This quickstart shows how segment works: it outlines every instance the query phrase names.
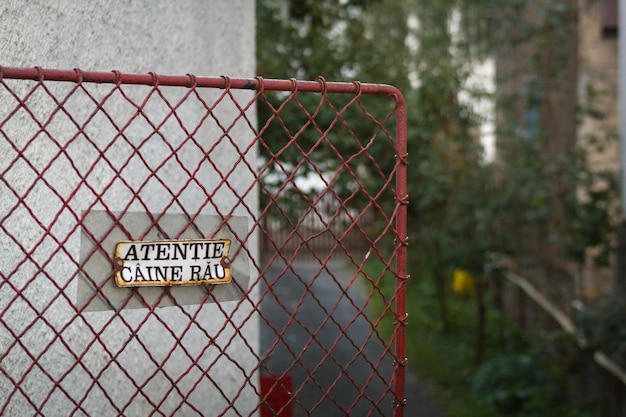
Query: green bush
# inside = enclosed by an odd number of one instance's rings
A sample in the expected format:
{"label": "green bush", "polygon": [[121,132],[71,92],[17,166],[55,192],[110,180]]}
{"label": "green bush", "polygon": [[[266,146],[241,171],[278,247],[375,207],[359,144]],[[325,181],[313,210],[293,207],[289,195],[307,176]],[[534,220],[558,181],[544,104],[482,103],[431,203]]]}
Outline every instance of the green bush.
{"label": "green bush", "polygon": [[538,356],[530,353],[504,355],[493,358],[482,364],[472,378],[472,392],[488,404],[494,406],[500,411],[507,414],[557,415],[545,413],[552,409],[558,400],[559,393],[557,379],[550,369],[548,364],[544,363]]}

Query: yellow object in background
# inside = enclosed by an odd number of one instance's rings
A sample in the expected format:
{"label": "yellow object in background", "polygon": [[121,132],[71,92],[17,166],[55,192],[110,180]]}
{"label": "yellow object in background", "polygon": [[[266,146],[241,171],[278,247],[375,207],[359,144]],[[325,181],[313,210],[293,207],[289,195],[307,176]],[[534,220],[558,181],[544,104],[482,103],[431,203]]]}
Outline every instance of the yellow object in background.
{"label": "yellow object in background", "polygon": [[453,292],[458,295],[463,296],[468,296],[473,294],[475,289],[475,285],[474,280],[472,276],[469,271],[462,269],[457,268],[454,272],[453,279]]}

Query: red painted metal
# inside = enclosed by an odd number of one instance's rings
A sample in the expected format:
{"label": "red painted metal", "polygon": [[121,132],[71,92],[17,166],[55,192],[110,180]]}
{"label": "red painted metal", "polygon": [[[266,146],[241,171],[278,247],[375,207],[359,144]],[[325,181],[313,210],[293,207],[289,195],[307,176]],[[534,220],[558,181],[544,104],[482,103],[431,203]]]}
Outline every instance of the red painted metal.
{"label": "red painted metal", "polygon": [[396,157],[402,167],[396,174],[396,197],[398,205],[398,213],[396,219],[396,226],[398,234],[398,238],[396,255],[397,269],[396,289],[397,299],[395,310],[396,317],[395,321],[396,325],[394,338],[396,342],[396,360],[398,361],[396,369],[396,400],[400,402],[396,404],[395,417],[403,417],[403,408],[406,400],[405,395],[405,369],[407,364],[405,343],[408,314],[406,308],[406,287],[409,277],[406,270],[408,238],[407,231],[407,207],[408,203],[407,176],[408,155],[407,144],[407,120],[406,107],[402,103],[397,109],[396,142],[397,152]]}
{"label": "red painted metal", "polygon": [[286,375],[261,375],[261,392],[262,396],[265,400],[261,405],[260,411],[261,417],[293,417],[293,405],[291,405],[293,385],[293,379],[291,375]]}
{"label": "red painted metal", "polygon": [[[159,415],[207,415],[198,404],[198,392],[206,386],[226,405],[209,413],[213,415],[378,415],[403,417],[405,404],[407,247],[407,111],[401,92],[393,86],[368,83],[286,80],[175,75],[0,67],[0,148],[4,153],[0,168],[0,241],[9,260],[0,266],[0,416],[20,409],[20,415],[43,415],[61,399],[64,415],[88,415],[93,396],[104,402],[99,415],[131,415],[139,404]],[[84,271],[83,261],[70,249],[74,235],[84,233],[96,246],[90,254],[107,251],[104,242],[126,212],[152,207],[144,187],[151,182],[161,189],[159,204],[163,213],[149,213],[154,229],[163,215],[183,212],[191,229],[196,218],[209,209],[227,223],[230,216],[243,214],[251,219],[249,232],[231,231],[236,246],[249,257],[254,272],[248,288],[241,288],[242,298],[225,307],[215,302],[222,326],[210,331],[201,318],[203,306],[185,307],[166,289],[151,301],[136,293],[95,326],[89,312],[74,304],[72,290]],[[311,170],[324,185],[315,192],[298,191],[298,211],[282,202],[293,199],[297,170]],[[222,360],[233,364],[243,376],[242,386],[230,392],[213,373],[218,371]],[[142,353],[151,372],[142,379],[125,367],[125,355],[132,350]],[[164,342],[173,346],[160,357],[155,355],[142,337],[156,323]],[[243,337],[237,325],[260,321],[263,343],[259,352]],[[86,215],[98,206],[114,221],[101,235],[90,229]],[[239,365],[227,348],[237,339],[257,364],[249,368]],[[106,381],[109,372],[118,372],[129,386],[129,397],[118,398]],[[281,127],[286,146],[271,151],[265,137],[272,122]],[[187,324],[174,329],[157,307],[167,300]],[[129,334],[118,347],[107,345],[108,330],[118,324]],[[221,133],[214,144],[206,144],[195,135],[208,124]],[[126,316],[123,309],[136,297],[146,307],[142,316]],[[185,165],[178,157],[190,148],[202,155],[195,168]],[[231,128],[244,126],[253,137],[252,144],[239,144]],[[237,167],[254,176],[254,183],[243,188],[236,185]],[[256,407],[244,410],[238,401],[252,390],[259,397]],[[188,103],[203,109],[193,125],[182,116]],[[223,149],[237,156],[236,168],[219,165]],[[176,354],[189,361],[188,368],[172,371],[169,363]],[[337,161],[334,175],[324,171],[319,154]],[[207,345],[198,353],[186,345],[191,333]],[[198,207],[188,207],[183,202],[192,191],[205,202]],[[70,382],[76,373],[90,381],[76,393]],[[72,338],[77,326],[90,337],[80,348]],[[224,189],[235,198],[226,208],[215,201]],[[284,179],[282,184],[269,185],[266,178],[274,168]],[[392,317],[393,334],[381,335],[378,325]],[[270,116],[256,124],[254,106],[262,106]],[[300,125],[282,117],[288,107],[300,115]],[[69,321],[57,324],[52,313],[62,306]],[[146,137],[132,138],[134,122],[147,129]],[[334,141],[338,137],[352,141],[349,154]],[[63,140],[51,120],[66,120]],[[367,164],[375,180],[363,178],[358,165]],[[108,206],[113,188],[122,213]],[[256,160],[256,147],[271,154],[270,160]],[[184,187],[170,184],[170,175],[183,176]],[[315,109],[302,102],[307,94],[317,97]],[[97,117],[110,129],[89,130]],[[34,380],[44,381],[45,390],[29,391]],[[82,157],[72,147],[85,145],[92,151]],[[89,365],[93,355],[104,358],[104,366]],[[39,144],[50,151],[44,159],[34,151]],[[49,369],[49,356],[57,354],[58,369]],[[164,112],[157,121],[150,118],[155,105]],[[207,169],[214,173],[217,184],[204,181]],[[30,125],[23,137],[16,126],[25,121]],[[65,277],[50,272],[61,261]],[[76,109],[86,102],[90,107],[87,117]],[[359,132],[365,121],[372,126],[372,133]],[[145,172],[127,172],[132,161]],[[333,114],[329,122],[320,116],[320,109]],[[180,143],[174,145],[167,135],[174,131]],[[202,301],[218,301],[209,290]],[[33,342],[42,335],[49,338],[42,346]],[[122,150],[123,159],[112,159],[115,149]],[[103,298],[97,283],[92,299]],[[101,185],[95,178],[110,175],[110,180]],[[283,159],[288,152],[296,152],[300,158]],[[89,201],[87,207],[76,208],[76,201]],[[209,100],[199,92],[218,92]],[[313,143],[300,140],[309,131]],[[239,312],[245,316],[239,323],[232,318]],[[262,257],[256,259],[257,235]],[[349,267],[336,270],[338,259]],[[23,184],[18,176],[25,174],[31,178]],[[251,94],[240,96],[237,90],[250,90]],[[248,206],[260,196],[259,207]],[[225,116],[223,106],[236,115]],[[207,360],[208,351],[218,357]]]}
{"label": "red painted metal", "polygon": [[75,70],[62,70],[35,68],[26,68],[0,67],[0,78],[15,79],[27,79],[37,81],[53,81],[83,83],[100,83],[136,85],[153,85],[196,88],[245,89],[256,90],[279,91],[319,92],[346,94],[392,95],[397,103],[399,111],[405,107],[403,96],[397,88],[389,85],[354,82],[350,83],[342,82],[327,82],[321,77],[316,81],[264,79],[260,77],[254,78],[232,78],[224,76],[217,77],[199,76],[191,74],[180,76],[151,73],[145,74],[121,73],[117,71],[105,72]]}

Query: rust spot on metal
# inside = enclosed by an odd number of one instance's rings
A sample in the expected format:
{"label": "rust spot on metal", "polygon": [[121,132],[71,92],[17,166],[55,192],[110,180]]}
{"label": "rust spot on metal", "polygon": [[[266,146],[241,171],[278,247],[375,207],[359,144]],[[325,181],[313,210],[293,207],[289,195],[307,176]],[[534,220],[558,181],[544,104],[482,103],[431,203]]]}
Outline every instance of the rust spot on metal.
{"label": "rust spot on metal", "polygon": [[123,259],[118,256],[117,255],[114,259],[114,270],[117,272],[121,271],[124,265],[124,263]]}

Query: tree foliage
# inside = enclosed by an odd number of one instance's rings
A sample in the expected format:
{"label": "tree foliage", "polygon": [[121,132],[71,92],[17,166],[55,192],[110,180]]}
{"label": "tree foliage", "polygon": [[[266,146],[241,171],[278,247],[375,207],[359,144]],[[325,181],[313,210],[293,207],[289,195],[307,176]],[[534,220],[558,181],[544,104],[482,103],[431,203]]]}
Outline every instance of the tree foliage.
{"label": "tree foliage", "polygon": [[[455,320],[448,320],[447,294],[453,269],[462,268],[480,278],[492,253],[503,253],[518,259],[536,258],[540,261],[562,259],[575,262],[580,268],[591,260],[605,266],[610,259],[617,208],[617,185],[613,171],[595,169],[589,154],[600,150],[615,137],[608,129],[582,139],[577,136],[577,123],[589,118],[602,122],[603,113],[595,105],[597,92],[587,91],[588,102],[577,106],[576,36],[578,8],[577,0],[304,0],[269,0],[257,2],[257,39],[259,74],[267,78],[315,79],[320,76],[333,81],[361,81],[396,85],[404,94],[408,109],[409,265],[412,283],[429,281],[437,290],[440,319],[444,329]],[[304,149],[309,149],[336,119],[329,107],[342,108],[343,102],[324,103],[322,97],[310,94],[295,100],[312,118],[299,111],[282,111],[285,125],[273,121],[265,132],[267,147],[260,151],[267,161],[277,154],[296,167]],[[337,131],[327,138],[333,145],[306,162],[331,172],[339,167],[339,155],[351,155],[360,145],[344,131]],[[478,133],[485,116],[476,105],[483,98],[494,100],[498,158],[492,161],[485,160]],[[476,68],[487,59],[494,60],[497,67],[496,93],[474,82]],[[514,362],[486,362],[484,382],[500,371],[500,378],[518,378]],[[366,187],[377,188],[378,177],[366,159],[352,167]],[[258,106],[260,121],[272,120],[272,111],[286,98],[277,94]],[[371,138],[377,128],[363,114],[354,116],[364,121],[351,127],[358,137]],[[529,387],[526,382],[495,394],[509,401],[526,398],[517,391]],[[373,150],[383,169],[390,169],[394,157],[382,148]],[[288,126],[305,126],[309,129],[292,142]],[[475,358],[482,358],[482,324],[478,324]],[[478,295],[478,321],[485,319],[483,299]],[[348,197],[350,176],[337,182]],[[286,206],[297,204],[298,198],[287,198]]]}
{"label": "tree foliage", "polygon": [[[588,148],[578,147],[573,120],[598,115],[576,108],[568,81],[573,73],[571,41],[575,37],[577,1],[483,0],[320,0],[270,0],[257,2],[259,75],[268,78],[296,78],[375,82],[395,85],[404,92],[409,111],[409,225],[411,274],[438,280],[442,292],[450,269],[460,267],[481,274],[489,252],[497,251],[523,257],[539,251],[585,263],[590,247],[597,247],[598,261],[608,260],[616,188],[610,172],[594,172],[587,157]],[[491,163],[485,162],[477,131],[484,118],[475,108],[477,100],[492,94],[483,87],[470,84],[476,67],[488,57],[497,60],[500,90],[496,97],[499,159]],[[298,146],[305,149],[335,119],[316,95],[296,98],[315,118],[314,129],[298,138]],[[285,138],[293,134],[277,123],[271,127],[265,156],[278,152],[296,165],[301,151],[285,146]],[[260,120],[267,120],[284,97],[271,98],[259,108]],[[336,152],[349,154],[357,144],[345,140],[341,133],[332,138]],[[331,171],[337,161],[336,154],[329,153],[311,162]],[[551,119],[544,116],[557,108],[572,112],[561,119]],[[353,126],[359,136],[371,137],[373,125]],[[292,126],[307,124],[307,120],[299,119]],[[380,155],[380,160],[393,160],[391,155]]]}

